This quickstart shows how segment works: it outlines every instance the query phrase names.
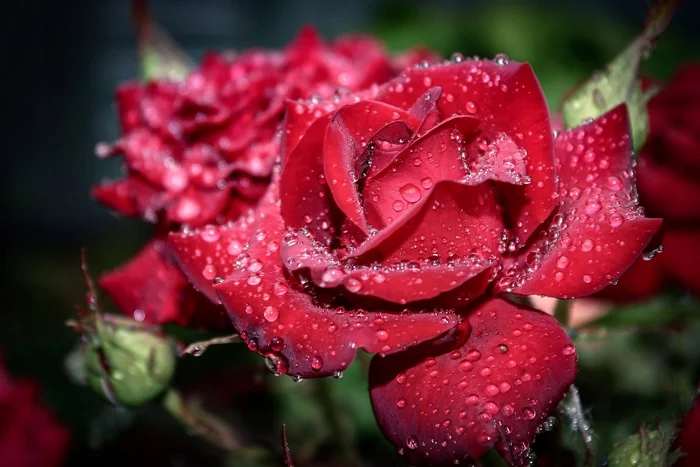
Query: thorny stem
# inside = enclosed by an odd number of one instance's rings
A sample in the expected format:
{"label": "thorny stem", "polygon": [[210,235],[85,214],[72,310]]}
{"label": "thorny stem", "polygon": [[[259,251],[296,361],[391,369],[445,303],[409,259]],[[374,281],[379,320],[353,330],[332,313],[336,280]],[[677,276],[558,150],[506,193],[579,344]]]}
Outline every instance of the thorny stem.
{"label": "thorny stem", "polygon": [[560,414],[566,417],[569,421],[571,429],[580,433],[587,452],[585,461],[585,465],[590,466],[594,466],[596,457],[593,442],[594,433],[590,422],[586,419],[578,390],[573,383],[567,393],[560,403],[558,407]]}
{"label": "thorny stem", "polygon": [[231,334],[233,335],[221,336],[206,340],[195,342],[187,346],[184,350],[180,352],[180,356],[189,355],[198,356],[202,355],[207,348],[212,345],[216,345],[236,343],[241,342],[241,340],[238,334]]}
{"label": "thorny stem", "polygon": [[282,424],[282,441],[284,456],[284,463],[285,467],[294,467],[293,459],[292,459],[287,438],[286,425]]}

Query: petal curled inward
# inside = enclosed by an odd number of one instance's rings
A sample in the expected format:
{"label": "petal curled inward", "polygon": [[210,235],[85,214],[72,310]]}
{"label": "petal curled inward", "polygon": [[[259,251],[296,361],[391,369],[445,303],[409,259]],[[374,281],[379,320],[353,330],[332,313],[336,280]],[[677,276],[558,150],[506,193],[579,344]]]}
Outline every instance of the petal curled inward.
{"label": "petal curled inward", "polygon": [[631,142],[626,108],[623,104],[592,122],[560,134],[556,141],[556,147],[559,167],[561,204],[550,222],[549,228],[540,230],[540,236],[498,283],[497,290],[526,295],[536,294],[559,298],[575,298],[594,293],[614,282],[639,256],[661,225],[661,219],[644,218],[637,202],[631,159]]}
{"label": "petal curled inward", "polygon": [[466,343],[439,348],[434,345],[422,345],[403,353],[384,357],[374,356],[370,369],[370,395],[375,414],[383,432],[414,465],[448,466],[464,461],[473,462],[494,445],[511,465],[527,465],[527,454],[538,427],[549,415],[574,380],[577,358],[569,337],[554,318],[544,313],[520,307],[501,299],[489,299],[478,306],[466,317],[472,329]]}
{"label": "petal curled inward", "polygon": [[312,290],[300,290],[300,285],[285,276],[278,241],[283,237],[285,228],[279,210],[279,203],[275,202],[260,218],[245,249],[228,279],[214,286],[236,329],[251,349],[267,357],[274,371],[300,377],[318,377],[331,375],[348,367],[360,347],[371,353],[392,353],[436,337],[453,327],[458,320],[453,313],[427,311],[420,313],[366,311],[359,309],[348,310],[335,306],[324,307],[315,297]]}
{"label": "petal curled inward", "polygon": [[[505,134],[522,153],[529,183],[521,186],[503,186],[511,227],[520,240],[528,238],[541,222],[547,219],[556,203],[553,197],[556,185],[552,131],[548,107],[541,88],[531,67],[527,64],[511,62],[503,58],[494,61],[482,60],[466,60],[459,63],[433,65],[426,68],[413,68],[405,71],[404,75],[381,88],[377,99],[398,107],[407,108],[428,90],[434,87],[440,87],[442,91],[437,107],[443,119],[453,115],[471,115],[481,120],[479,136],[466,148],[467,158],[475,158]],[[502,145],[493,149],[510,151],[512,147]]]}

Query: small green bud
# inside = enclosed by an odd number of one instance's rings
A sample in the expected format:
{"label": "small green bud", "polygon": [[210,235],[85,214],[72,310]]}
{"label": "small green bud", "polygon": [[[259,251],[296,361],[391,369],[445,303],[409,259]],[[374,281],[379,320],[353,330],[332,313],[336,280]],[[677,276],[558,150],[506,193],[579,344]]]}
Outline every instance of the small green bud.
{"label": "small green bud", "polygon": [[159,328],[123,317],[113,315],[95,314],[94,329],[87,335],[88,339],[83,346],[88,385],[114,403],[127,406],[137,406],[147,403],[168,387],[174,373],[176,362],[175,342],[161,334]]}

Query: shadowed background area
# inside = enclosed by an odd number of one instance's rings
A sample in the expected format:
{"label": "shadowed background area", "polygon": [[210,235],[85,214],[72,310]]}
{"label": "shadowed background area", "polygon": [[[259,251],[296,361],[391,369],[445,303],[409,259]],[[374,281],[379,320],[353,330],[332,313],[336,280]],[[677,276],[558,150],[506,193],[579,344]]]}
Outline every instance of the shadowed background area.
{"label": "shadowed background area", "polygon": [[[5,94],[10,104],[9,144],[3,157],[2,184],[4,247],[3,307],[0,311],[0,352],[14,373],[34,377],[41,384],[43,397],[74,432],[69,465],[204,465],[218,465],[222,455],[212,447],[188,437],[164,412],[151,408],[136,414],[113,411],[95,394],[70,382],[63,369],[63,360],[77,338],[64,324],[81,298],[83,285],[79,269],[79,249],[85,246],[94,275],[125,260],[147,240],[150,228],[139,221],[116,218],[89,198],[90,187],[104,178],[119,177],[119,159],[100,161],[93,155],[96,142],[114,140],[119,135],[112,93],[118,83],[138,77],[134,30],[130,22],[129,1],[11,2],[2,16],[3,30],[8,32]],[[278,48],[289,42],[304,24],[314,25],[327,39],[348,32],[374,33],[392,52],[417,45],[427,45],[448,56],[453,52],[490,57],[502,52],[516,60],[531,61],[554,110],[567,89],[612,58],[638,32],[644,17],[644,4],[641,0],[554,1],[376,1],[328,2],[320,0],[295,1],[153,0],[151,14],[192,57],[199,58],[205,51],[254,47]],[[242,349],[228,348],[209,351],[203,359],[185,361],[177,376],[184,384],[196,380],[209,401],[222,403],[243,437],[279,449],[278,432],[281,422],[287,422],[293,439],[310,438],[295,443],[297,450],[315,450],[333,466],[332,453],[345,452],[349,465],[386,465],[396,460],[392,449],[377,432],[367,398],[363,370],[356,365],[325,401],[329,382],[292,385],[265,377],[261,361]],[[697,19],[700,15],[700,3],[685,1],[644,70],[660,78],[668,77],[679,62],[700,58]],[[594,351],[591,365],[604,364],[612,382],[621,375],[604,355],[626,355],[630,361],[652,361],[660,367],[671,368],[666,385],[674,386],[674,378],[697,378],[697,365],[689,369],[678,364],[681,354],[700,350],[683,344],[658,344],[656,335],[641,342],[617,341],[611,349]],[[614,420],[601,432],[619,435],[650,416],[661,417],[666,388],[651,373],[623,375],[622,391],[628,391],[628,420]],[[335,420],[316,405],[338,404],[346,419]],[[604,418],[617,401],[611,396],[597,406]],[[596,387],[601,381],[584,381],[583,390]]]}

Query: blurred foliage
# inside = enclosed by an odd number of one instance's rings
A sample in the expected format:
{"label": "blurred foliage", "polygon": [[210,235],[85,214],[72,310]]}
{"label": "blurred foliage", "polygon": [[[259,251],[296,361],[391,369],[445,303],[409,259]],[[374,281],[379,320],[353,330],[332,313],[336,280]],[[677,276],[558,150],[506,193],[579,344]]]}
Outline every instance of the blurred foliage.
{"label": "blurred foliage", "polygon": [[[254,465],[241,459],[242,452],[228,453],[186,430],[158,403],[134,410],[114,409],[93,392],[70,381],[63,368],[63,359],[74,346],[77,337],[63,322],[74,316],[73,307],[84,296],[79,257],[79,247],[87,246],[89,265],[96,274],[121,262],[137,251],[148,237],[149,229],[135,221],[120,221],[105,234],[86,240],[56,240],[49,233],[15,239],[16,246],[6,253],[3,286],[9,299],[0,313],[0,341],[13,372],[38,379],[44,398],[75,433],[68,466],[186,466]],[[182,357],[175,374],[176,390],[201,402],[200,408],[229,423],[241,450],[256,453],[263,449],[271,455],[272,465],[282,465],[281,425],[286,424],[291,453],[297,467],[308,465],[405,465],[378,430],[369,402],[366,371],[368,356],[362,353],[341,379],[295,381],[285,377],[274,377],[266,371],[263,360],[240,345],[211,346],[201,357]],[[670,426],[690,405],[700,374],[700,303],[688,297],[673,295],[614,311],[575,336],[580,359],[578,385],[587,416],[592,422],[599,460],[603,460],[615,443],[635,434],[641,424]],[[564,95],[577,83],[612,59],[638,33],[639,25],[619,21],[580,3],[574,8],[512,2],[482,2],[476,7],[459,6],[454,2],[433,7],[383,3],[367,29],[385,41],[394,52],[423,43],[449,56],[454,52],[490,57],[500,53],[531,63],[554,110]],[[583,461],[581,437],[560,421],[539,436],[534,451],[550,465],[574,465]],[[672,26],[643,70],[659,77],[667,77],[681,60],[698,56],[699,49],[674,32]],[[184,343],[210,337],[172,328],[173,334]],[[484,465],[502,465],[496,456],[487,455]]]}

